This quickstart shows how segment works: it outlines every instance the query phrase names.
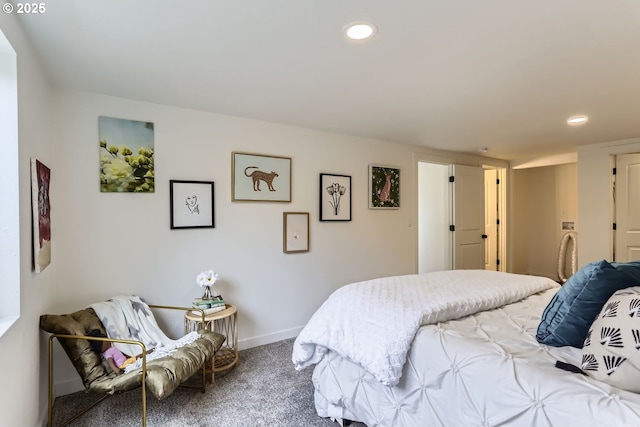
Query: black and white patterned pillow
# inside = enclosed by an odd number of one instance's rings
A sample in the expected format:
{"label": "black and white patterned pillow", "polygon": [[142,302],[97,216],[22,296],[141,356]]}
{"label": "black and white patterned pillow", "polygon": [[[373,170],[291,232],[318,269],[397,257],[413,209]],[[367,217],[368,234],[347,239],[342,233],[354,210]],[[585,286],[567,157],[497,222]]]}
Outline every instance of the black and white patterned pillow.
{"label": "black and white patterned pillow", "polygon": [[640,389],[640,286],[620,290],[614,293],[607,302],[590,328],[583,347],[582,360],[582,370],[589,376],[622,389],[638,393]]}

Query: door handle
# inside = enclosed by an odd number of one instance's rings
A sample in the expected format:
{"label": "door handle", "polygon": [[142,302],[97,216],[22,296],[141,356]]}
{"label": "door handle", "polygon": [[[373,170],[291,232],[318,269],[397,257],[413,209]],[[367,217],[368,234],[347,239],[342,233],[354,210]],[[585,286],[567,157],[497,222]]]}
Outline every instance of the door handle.
{"label": "door handle", "polygon": [[487,239],[488,237],[488,235],[484,234],[483,233],[481,237],[484,239]]}

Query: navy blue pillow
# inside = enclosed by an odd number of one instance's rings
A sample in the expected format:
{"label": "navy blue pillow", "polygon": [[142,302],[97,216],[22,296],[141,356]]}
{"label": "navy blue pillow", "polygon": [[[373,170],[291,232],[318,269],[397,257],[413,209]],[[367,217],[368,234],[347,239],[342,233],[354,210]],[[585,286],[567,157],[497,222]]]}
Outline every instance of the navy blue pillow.
{"label": "navy blue pillow", "polygon": [[604,260],[585,265],[573,275],[569,279],[560,289],[545,308],[537,330],[536,339],[541,343],[556,347],[567,346],[582,348],[589,329],[591,325],[609,298],[618,290],[639,284],[640,282],[624,268],[620,268],[620,263],[617,267]]}
{"label": "navy blue pillow", "polygon": [[627,262],[612,262],[611,265],[617,269],[624,272],[628,275],[635,279],[637,283],[640,283],[640,261],[631,261]]}

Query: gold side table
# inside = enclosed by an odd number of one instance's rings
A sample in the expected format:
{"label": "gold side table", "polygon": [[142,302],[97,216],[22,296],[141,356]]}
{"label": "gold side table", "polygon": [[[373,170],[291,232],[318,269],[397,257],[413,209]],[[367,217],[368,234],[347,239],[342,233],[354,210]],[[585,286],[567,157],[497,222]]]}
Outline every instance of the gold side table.
{"label": "gold side table", "polygon": [[185,315],[185,334],[202,328],[219,333],[225,336],[226,340],[216,354],[211,369],[211,381],[214,381],[216,372],[224,371],[229,369],[236,365],[238,360],[238,333],[237,308],[233,305],[227,304],[224,310],[204,316],[204,326],[202,323],[202,317],[199,312],[187,311]]}

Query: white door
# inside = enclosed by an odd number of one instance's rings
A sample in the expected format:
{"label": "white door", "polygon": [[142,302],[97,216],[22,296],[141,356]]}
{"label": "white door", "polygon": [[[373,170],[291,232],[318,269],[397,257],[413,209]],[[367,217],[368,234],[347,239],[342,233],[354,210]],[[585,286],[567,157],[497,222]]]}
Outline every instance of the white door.
{"label": "white door", "polygon": [[616,160],[615,193],[615,214],[616,218],[615,245],[615,261],[622,262],[640,260],[640,153],[633,154],[617,155]]}
{"label": "white door", "polygon": [[484,233],[487,237],[485,239],[485,269],[490,270],[497,271],[498,267],[497,260],[499,259],[498,248],[498,186],[497,182],[498,178],[498,171],[495,169],[488,169],[484,171],[485,195],[485,209],[484,218],[485,220]]}
{"label": "white door", "polygon": [[479,167],[452,165],[453,185],[453,194],[454,256],[454,269],[485,269],[485,244],[483,239],[485,222],[484,215],[484,170]]}
{"label": "white door", "polygon": [[452,205],[449,180],[450,172],[450,165],[421,162],[418,165],[418,272],[423,273],[435,271],[448,270],[452,269],[452,249],[453,245],[451,233],[449,229],[452,219]]}

